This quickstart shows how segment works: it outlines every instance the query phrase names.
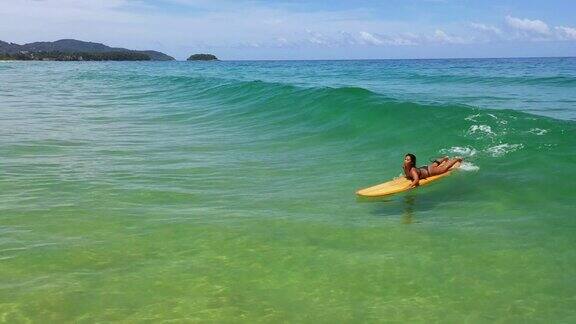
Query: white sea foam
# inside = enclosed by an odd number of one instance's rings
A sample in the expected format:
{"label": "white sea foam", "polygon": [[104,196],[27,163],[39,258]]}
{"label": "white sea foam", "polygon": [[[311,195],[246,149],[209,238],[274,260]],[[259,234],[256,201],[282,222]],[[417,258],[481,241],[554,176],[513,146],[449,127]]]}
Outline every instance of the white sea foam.
{"label": "white sea foam", "polygon": [[464,119],[470,121],[476,122],[478,121],[474,119],[481,116],[479,115],[481,114],[476,114],[468,116]]}
{"label": "white sea foam", "polygon": [[499,157],[503,156],[507,154],[523,148],[523,144],[511,144],[506,143],[498,145],[486,149],[486,152],[493,156],[494,157]]}
{"label": "white sea foam", "polygon": [[528,131],[528,132],[539,136],[545,135],[548,131],[549,130],[537,128],[533,128]]}
{"label": "white sea foam", "polygon": [[471,157],[477,154],[477,150],[471,147],[463,147],[455,146],[448,149],[443,149],[440,151],[442,154],[457,155],[467,157]]}
{"label": "white sea foam", "polygon": [[472,162],[465,161],[461,163],[460,169],[464,171],[478,171],[480,168],[472,163]]}
{"label": "white sea foam", "polygon": [[492,129],[489,125],[485,125],[481,124],[481,125],[471,125],[468,131],[469,134],[473,134],[482,133],[490,136],[494,136],[496,135],[492,130]]}
{"label": "white sea foam", "polygon": [[489,113],[487,115],[495,119],[499,119],[494,115]]}

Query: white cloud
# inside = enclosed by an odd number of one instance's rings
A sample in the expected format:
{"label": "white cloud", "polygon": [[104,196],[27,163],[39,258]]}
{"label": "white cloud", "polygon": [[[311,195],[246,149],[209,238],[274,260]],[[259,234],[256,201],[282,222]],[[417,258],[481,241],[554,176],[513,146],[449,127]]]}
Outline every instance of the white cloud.
{"label": "white cloud", "polygon": [[410,46],[417,45],[420,37],[412,34],[392,36],[376,34],[371,33],[364,31],[360,31],[356,43],[363,45],[370,45],[381,46],[385,45],[398,46]]}
{"label": "white cloud", "polygon": [[362,31],[358,34],[360,35],[360,39],[363,43],[373,45],[383,45],[384,43],[385,42],[372,34],[364,31]]}
{"label": "white cloud", "polygon": [[543,35],[547,35],[551,32],[547,24],[540,20],[536,20],[524,19],[513,17],[508,15],[504,18],[508,26],[519,31],[529,33]]}
{"label": "white cloud", "polygon": [[475,23],[473,22],[469,25],[473,28],[481,31],[486,32],[497,34],[501,34],[502,32],[500,29],[494,26],[480,23]]}
{"label": "white cloud", "polygon": [[429,41],[438,43],[451,44],[462,44],[467,42],[462,38],[457,36],[450,35],[443,31],[444,30],[436,29],[432,37],[428,37]]}
{"label": "white cloud", "polygon": [[563,26],[558,26],[554,29],[558,32],[560,39],[569,40],[576,40],[576,28],[567,27]]}
{"label": "white cloud", "polygon": [[308,34],[307,41],[315,45],[332,45],[333,43],[330,39],[321,33],[314,31],[308,30],[306,31]]}
{"label": "white cloud", "polygon": [[406,36],[398,36],[392,37],[387,40],[387,43],[391,45],[406,46],[411,46],[418,45],[418,41],[417,37],[412,37],[408,35]]}
{"label": "white cloud", "polygon": [[266,44],[272,47],[303,47],[311,45],[317,47],[337,48],[338,47],[343,48],[353,46],[409,46],[418,45],[424,37],[412,34],[407,34],[392,36],[379,34],[371,32],[363,31],[352,33],[345,31],[339,31],[335,33],[323,33],[311,30],[306,30],[305,33],[295,33],[290,37],[283,35],[278,35],[260,45],[265,48]]}
{"label": "white cloud", "polygon": [[282,37],[278,37],[277,36],[276,41],[277,46],[283,47],[284,46],[289,46],[290,44],[290,43],[286,38]]}
{"label": "white cloud", "polygon": [[515,35],[511,35],[510,39],[515,39],[535,41],[569,41],[576,40],[576,28],[561,26],[557,26],[552,29],[545,22],[538,20],[522,19],[510,16],[506,16],[505,19],[507,25],[517,32]]}
{"label": "white cloud", "polygon": [[350,32],[342,31],[342,30],[338,32],[336,36],[342,46],[350,46],[359,45],[359,42],[357,37],[351,33]]}

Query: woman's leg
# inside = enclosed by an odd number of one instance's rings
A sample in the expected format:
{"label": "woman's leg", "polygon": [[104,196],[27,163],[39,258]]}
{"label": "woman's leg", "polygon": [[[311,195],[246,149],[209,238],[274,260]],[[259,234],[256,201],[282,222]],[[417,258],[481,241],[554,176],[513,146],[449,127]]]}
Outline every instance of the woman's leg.
{"label": "woman's leg", "polygon": [[443,164],[449,160],[449,157],[447,156],[443,156],[445,157],[438,158],[434,160],[433,161],[432,165],[434,166],[438,166]]}
{"label": "woman's leg", "polygon": [[438,175],[442,174],[446,172],[455,164],[462,161],[462,158],[457,157],[459,158],[449,159],[441,163],[440,165],[433,165],[431,168],[431,176]]}

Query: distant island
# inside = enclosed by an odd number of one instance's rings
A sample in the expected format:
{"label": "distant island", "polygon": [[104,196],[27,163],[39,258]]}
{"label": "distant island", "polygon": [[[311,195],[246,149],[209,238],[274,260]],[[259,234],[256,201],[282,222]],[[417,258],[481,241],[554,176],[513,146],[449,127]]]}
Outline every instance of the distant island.
{"label": "distant island", "polygon": [[110,47],[100,43],[88,42],[71,39],[64,39],[52,42],[35,42],[22,45],[0,41],[0,60],[32,60],[55,61],[147,61],[151,60],[156,61],[167,61],[174,60],[174,58],[161,52],[149,50],[141,51]]}
{"label": "distant island", "polygon": [[191,61],[207,61],[218,60],[218,59],[215,55],[209,54],[193,54],[186,60]]}

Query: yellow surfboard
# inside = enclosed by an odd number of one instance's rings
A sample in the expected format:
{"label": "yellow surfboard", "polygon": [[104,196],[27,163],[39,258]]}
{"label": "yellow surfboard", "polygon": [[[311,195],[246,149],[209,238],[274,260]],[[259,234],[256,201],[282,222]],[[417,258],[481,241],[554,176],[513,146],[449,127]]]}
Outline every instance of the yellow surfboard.
{"label": "yellow surfboard", "polygon": [[[363,197],[379,197],[393,194],[409,190],[410,188],[411,181],[406,178],[405,176],[401,176],[390,181],[370,187],[358,190],[356,194]],[[426,185],[434,181],[446,176],[450,175],[452,171],[460,167],[460,162],[457,162],[445,173],[427,178],[419,181],[420,186]]]}

